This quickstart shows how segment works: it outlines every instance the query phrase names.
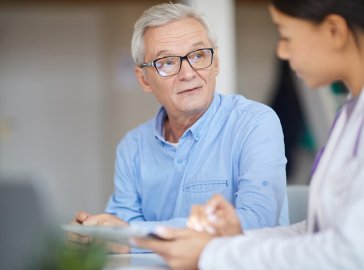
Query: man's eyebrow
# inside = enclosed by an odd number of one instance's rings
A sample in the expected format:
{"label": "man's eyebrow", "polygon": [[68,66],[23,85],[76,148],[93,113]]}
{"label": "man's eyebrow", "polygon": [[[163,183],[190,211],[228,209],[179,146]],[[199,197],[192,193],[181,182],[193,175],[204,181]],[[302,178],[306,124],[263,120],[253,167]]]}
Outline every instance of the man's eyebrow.
{"label": "man's eyebrow", "polygon": [[194,47],[204,45],[204,44],[201,40],[200,42],[194,43],[192,46]]}
{"label": "man's eyebrow", "polygon": [[[157,51],[157,53],[155,55],[156,58],[167,56],[173,56],[177,55],[169,52],[171,51],[167,50],[160,50],[162,51]],[[192,48],[198,49],[198,46],[203,46],[204,44],[204,42],[200,41],[198,42],[197,42],[193,44],[192,43]],[[190,49],[193,50],[195,49]]]}
{"label": "man's eyebrow", "polygon": [[158,51],[155,55],[156,58],[160,57],[162,55],[167,55],[169,51],[167,50],[160,50],[162,51]]}

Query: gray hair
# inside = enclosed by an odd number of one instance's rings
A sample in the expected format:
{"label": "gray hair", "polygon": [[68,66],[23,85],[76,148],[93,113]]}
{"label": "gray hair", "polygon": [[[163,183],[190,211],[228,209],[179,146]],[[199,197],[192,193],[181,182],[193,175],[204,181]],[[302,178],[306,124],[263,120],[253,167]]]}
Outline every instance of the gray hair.
{"label": "gray hair", "polygon": [[210,24],[205,16],[195,11],[192,7],[181,4],[165,3],[163,4],[156,5],[146,10],[145,10],[141,17],[137,20],[134,26],[134,31],[131,44],[131,50],[133,59],[136,64],[140,65],[144,63],[145,50],[144,45],[144,34],[147,29],[151,27],[162,26],[174,21],[179,20],[190,17],[195,19],[201,23],[207,32],[208,38],[213,48],[217,46],[217,40],[215,35]]}

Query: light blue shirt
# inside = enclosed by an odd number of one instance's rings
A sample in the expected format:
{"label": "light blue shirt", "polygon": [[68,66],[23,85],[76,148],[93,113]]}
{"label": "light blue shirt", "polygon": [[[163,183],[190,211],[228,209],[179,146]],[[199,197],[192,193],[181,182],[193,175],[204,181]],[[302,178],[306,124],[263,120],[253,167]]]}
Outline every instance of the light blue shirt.
{"label": "light blue shirt", "polygon": [[166,116],[165,108],[161,108],[155,118],[141,125],[127,134],[117,146],[115,170],[115,189],[107,205],[106,212],[115,215],[128,223],[142,225],[152,230],[158,224],[177,227],[185,226],[192,205],[206,203],[213,194],[220,193],[235,206],[243,228],[249,229],[288,224],[288,215],[286,199],[286,185],[284,145],[282,131],[279,119],[271,108],[238,95],[225,96],[215,92],[210,108],[181,136],[177,147],[166,141],[163,135],[163,123]]}

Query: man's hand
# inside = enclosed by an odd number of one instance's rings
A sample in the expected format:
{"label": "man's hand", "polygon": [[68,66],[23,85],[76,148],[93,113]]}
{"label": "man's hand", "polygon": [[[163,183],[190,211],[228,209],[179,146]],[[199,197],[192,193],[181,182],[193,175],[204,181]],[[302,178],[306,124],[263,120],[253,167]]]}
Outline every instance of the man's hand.
{"label": "man's hand", "polygon": [[238,216],[237,216],[235,208],[220,195],[214,195],[207,203],[206,205],[197,205],[192,207],[189,219],[187,225],[190,228],[201,232],[205,231],[213,235],[222,236],[231,236],[241,234],[243,233]]}
{"label": "man's hand", "polygon": [[[113,215],[107,214],[91,215],[84,211],[80,211],[75,217],[71,224],[78,224],[88,226],[128,226],[128,223],[127,223]],[[94,239],[90,236],[86,236],[73,233],[68,233],[68,240],[71,246],[76,247],[80,245],[85,245],[91,243]],[[130,253],[130,247],[120,245],[114,242],[107,241],[99,244],[104,244],[107,251],[114,253]]]}
{"label": "man's hand", "polygon": [[166,240],[159,240],[144,238],[134,238],[130,241],[135,245],[141,248],[145,248],[161,255],[167,262],[170,267],[175,270],[181,270],[198,269],[198,260],[202,251],[209,241],[214,237],[209,234],[204,232],[199,232],[188,229],[169,229],[162,227],[158,227],[156,230],[157,235]]}

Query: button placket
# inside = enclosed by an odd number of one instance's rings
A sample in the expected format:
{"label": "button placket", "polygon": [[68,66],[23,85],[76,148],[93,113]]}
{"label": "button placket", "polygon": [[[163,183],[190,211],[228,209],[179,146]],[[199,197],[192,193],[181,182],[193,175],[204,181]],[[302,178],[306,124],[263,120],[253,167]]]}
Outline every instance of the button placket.
{"label": "button placket", "polygon": [[189,133],[185,135],[180,138],[178,147],[176,153],[175,162],[175,166],[181,169],[185,167],[187,163],[187,158],[193,142],[193,137],[190,131]]}

